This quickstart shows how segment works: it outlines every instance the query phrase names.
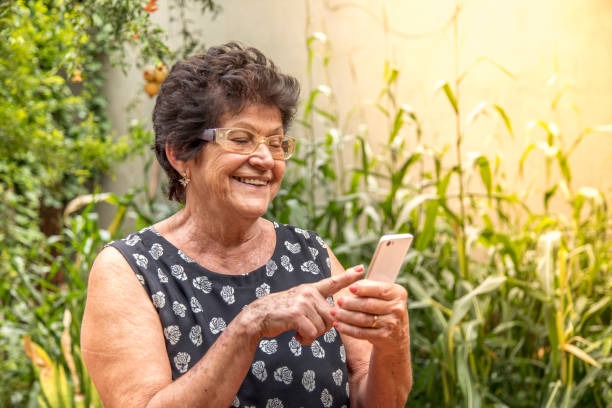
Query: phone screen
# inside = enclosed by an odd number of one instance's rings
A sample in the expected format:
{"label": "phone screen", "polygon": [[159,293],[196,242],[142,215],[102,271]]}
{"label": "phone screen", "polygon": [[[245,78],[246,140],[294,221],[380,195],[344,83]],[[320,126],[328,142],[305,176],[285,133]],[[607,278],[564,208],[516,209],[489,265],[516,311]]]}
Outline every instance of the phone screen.
{"label": "phone screen", "polygon": [[401,269],[404,259],[413,239],[412,234],[391,234],[382,236],[378,244],[367,274],[365,278],[380,281],[391,282],[395,281]]}

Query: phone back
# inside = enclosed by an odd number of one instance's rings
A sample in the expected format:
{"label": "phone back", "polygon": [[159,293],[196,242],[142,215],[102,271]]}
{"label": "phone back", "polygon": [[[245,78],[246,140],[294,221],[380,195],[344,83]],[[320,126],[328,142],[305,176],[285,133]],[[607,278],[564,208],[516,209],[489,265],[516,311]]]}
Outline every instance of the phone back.
{"label": "phone back", "polygon": [[413,238],[412,234],[392,234],[382,236],[378,244],[368,271],[366,278],[379,281],[394,282],[399,273],[405,257]]}

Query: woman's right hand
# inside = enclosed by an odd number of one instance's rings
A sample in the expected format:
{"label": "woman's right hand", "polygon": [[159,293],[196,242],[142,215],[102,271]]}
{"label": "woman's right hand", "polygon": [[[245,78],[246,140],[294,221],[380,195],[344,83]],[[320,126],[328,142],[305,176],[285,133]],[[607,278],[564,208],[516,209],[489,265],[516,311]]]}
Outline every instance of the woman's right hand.
{"label": "woman's right hand", "polygon": [[241,314],[257,333],[258,338],[271,338],[290,330],[296,330],[295,339],[304,345],[309,345],[318,337],[331,329],[334,319],[330,311],[335,307],[330,302],[328,298],[340,290],[361,279],[364,268],[362,264],[348,269],[344,272],[314,283],[300,285],[284,291],[267,295],[249,304]]}

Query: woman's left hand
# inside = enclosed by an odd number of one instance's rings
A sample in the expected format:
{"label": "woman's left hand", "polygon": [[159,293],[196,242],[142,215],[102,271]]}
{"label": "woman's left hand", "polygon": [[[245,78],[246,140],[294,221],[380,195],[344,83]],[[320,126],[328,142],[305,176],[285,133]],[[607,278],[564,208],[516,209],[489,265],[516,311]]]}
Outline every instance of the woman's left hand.
{"label": "woman's left hand", "polygon": [[[346,349],[346,358],[349,371],[351,406],[378,407],[404,407],[412,385],[409,320],[406,289],[399,284],[362,279],[348,285],[334,296],[335,306],[330,313],[334,319],[333,325],[341,335]],[[336,274],[344,270],[342,266],[331,253],[332,264]]]}
{"label": "woman's left hand", "polygon": [[334,325],[340,332],[355,338],[367,340],[376,348],[383,348],[387,345],[402,343],[409,339],[409,320],[407,308],[407,293],[405,288],[397,284],[364,279],[353,284],[348,288],[352,294],[336,298],[335,302],[337,307],[333,314],[336,320]]}

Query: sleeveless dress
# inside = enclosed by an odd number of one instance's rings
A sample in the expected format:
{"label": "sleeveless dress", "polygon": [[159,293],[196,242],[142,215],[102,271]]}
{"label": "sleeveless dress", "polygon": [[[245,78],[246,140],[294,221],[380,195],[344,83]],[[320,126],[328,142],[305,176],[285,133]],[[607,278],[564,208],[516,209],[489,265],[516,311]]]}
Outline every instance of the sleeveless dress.
{"label": "sleeveless dress", "polygon": [[[330,260],[324,242],[316,233],[287,225],[275,223],[276,245],[272,258],[262,267],[243,275],[225,275],[208,270],[191,259],[150,227],[109,244],[120,251],[147,292],[160,317],[168,355],[172,368],[173,379],[177,379],[197,363],[241,309],[258,298],[302,284],[318,281],[331,275]],[[345,349],[338,332],[333,328],[308,346],[302,346],[294,337],[295,331],[286,332],[274,338],[265,338],[261,340],[249,370],[231,406],[276,408],[299,407],[349,407],[349,391]],[[222,371],[217,381],[224,381]]]}

